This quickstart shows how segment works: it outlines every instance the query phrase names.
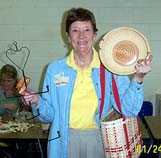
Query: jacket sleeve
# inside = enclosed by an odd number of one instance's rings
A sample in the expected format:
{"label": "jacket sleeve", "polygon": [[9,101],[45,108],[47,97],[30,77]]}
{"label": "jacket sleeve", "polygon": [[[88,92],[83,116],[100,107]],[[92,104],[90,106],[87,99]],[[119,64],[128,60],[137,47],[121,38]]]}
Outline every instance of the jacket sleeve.
{"label": "jacket sleeve", "polygon": [[43,90],[41,91],[47,91],[48,88],[48,92],[44,93],[39,97],[39,101],[37,106],[32,106],[32,110],[34,115],[38,116],[38,118],[42,121],[47,123],[51,123],[53,121],[55,113],[54,105],[55,105],[57,100],[56,98],[55,87],[54,82],[52,82],[53,80],[51,76],[52,74],[52,72],[50,72],[49,67],[46,73],[43,86]]}
{"label": "jacket sleeve", "polygon": [[[138,82],[133,79],[132,78],[131,82],[127,76],[120,76],[114,75],[115,80],[117,85],[119,95],[121,104],[121,113],[122,113],[126,116],[134,116],[138,115],[138,114],[141,109],[143,101],[144,96],[143,91],[143,84],[139,84]],[[111,105],[117,110],[118,110],[114,97],[113,93],[112,91],[111,100]],[[111,91],[112,89],[112,83],[111,85]]]}

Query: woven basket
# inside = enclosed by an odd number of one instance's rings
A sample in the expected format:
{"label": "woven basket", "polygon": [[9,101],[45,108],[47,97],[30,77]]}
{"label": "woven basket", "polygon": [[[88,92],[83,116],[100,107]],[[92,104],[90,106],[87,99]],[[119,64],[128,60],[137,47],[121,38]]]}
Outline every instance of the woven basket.
{"label": "woven basket", "polygon": [[[135,149],[138,144],[142,144],[142,142],[140,130],[138,120],[136,117],[128,117],[126,118],[121,118],[111,121],[102,121],[101,124],[101,128],[103,140],[105,154],[106,156],[106,158],[138,158],[140,154],[140,153],[135,152]],[[125,129],[126,127],[126,131],[125,133]]]}

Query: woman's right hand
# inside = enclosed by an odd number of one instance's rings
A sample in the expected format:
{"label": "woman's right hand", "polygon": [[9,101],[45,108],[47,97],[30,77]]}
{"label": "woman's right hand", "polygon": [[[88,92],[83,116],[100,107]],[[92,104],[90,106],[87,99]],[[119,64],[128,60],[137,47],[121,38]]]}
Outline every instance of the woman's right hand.
{"label": "woman's right hand", "polygon": [[37,105],[38,104],[39,96],[38,95],[34,93],[35,92],[30,90],[26,90],[22,93],[23,97],[23,101],[26,102],[24,103],[28,105],[35,104]]}

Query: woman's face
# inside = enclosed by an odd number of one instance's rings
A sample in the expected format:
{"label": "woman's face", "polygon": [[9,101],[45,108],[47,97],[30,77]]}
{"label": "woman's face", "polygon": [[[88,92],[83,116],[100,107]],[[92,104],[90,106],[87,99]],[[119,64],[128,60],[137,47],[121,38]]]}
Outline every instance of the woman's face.
{"label": "woman's face", "polygon": [[15,87],[16,82],[15,79],[7,77],[8,76],[2,75],[1,84],[2,87],[4,91],[10,91],[14,89]]}
{"label": "woman's face", "polygon": [[90,52],[92,55],[92,48],[94,40],[96,36],[96,34],[93,29],[93,27],[90,21],[76,21],[72,23],[69,30],[69,40],[74,50],[74,52],[84,56],[89,54]]}

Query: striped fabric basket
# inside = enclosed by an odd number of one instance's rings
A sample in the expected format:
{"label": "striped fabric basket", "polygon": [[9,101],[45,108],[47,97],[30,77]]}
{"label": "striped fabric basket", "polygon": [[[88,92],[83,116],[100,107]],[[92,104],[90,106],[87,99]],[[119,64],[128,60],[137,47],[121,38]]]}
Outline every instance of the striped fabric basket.
{"label": "striped fabric basket", "polygon": [[102,121],[101,124],[101,128],[103,140],[104,147],[106,158],[138,158],[140,154],[141,153],[137,153],[135,150],[137,146],[142,144],[142,142],[138,119],[137,117],[129,117],[125,118],[120,118],[115,120],[109,121]]}
{"label": "striped fabric basket", "polygon": [[[101,122],[101,128],[103,140],[105,154],[107,158],[138,158],[140,154],[139,152],[138,154],[138,150],[135,151],[136,148],[142,144],[141,134],[139,126],[139,121],[137,117],[125,117],[122,113],[121,103],[119,94],[116,81],[115,80],[113,73],[112,75],[112,89],[114,97],[115,102],[118,109],[119,113],[115,111],[110,112],[107,118],[103,119]],[[101,100],[99,112],[99,117],[101,121],[101,117],[104,105],[105,91],[105,70],[102,64],[100,67],[100,72],[101,92]]]}

